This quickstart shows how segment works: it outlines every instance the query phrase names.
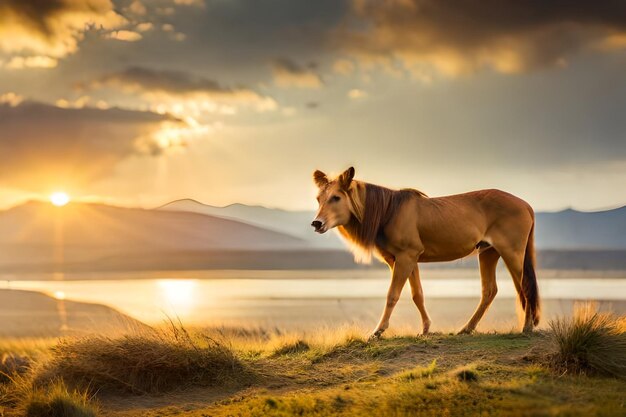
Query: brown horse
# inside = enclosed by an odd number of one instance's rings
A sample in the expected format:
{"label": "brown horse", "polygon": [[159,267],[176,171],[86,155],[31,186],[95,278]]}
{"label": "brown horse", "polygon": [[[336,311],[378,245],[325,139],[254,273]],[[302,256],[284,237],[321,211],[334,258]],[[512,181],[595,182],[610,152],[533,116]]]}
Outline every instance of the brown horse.
{"label": "brown horse", "polygon": [[540,312],[538,288],[534,267],[534,211],[526,202],[508,193],[497,190],[483,190],[431,199],[421,192],[413,189],[393,190],[376,185],[354,180],[355,169],[351,167],[332,181],[322,171],[314,171],[314,180],[319,189],[318,199],[319,209],[312,225],[319,234],[336,227],[352,248],[356,258],[370,260],[372,253],[388,264],[392,273],[386,304],[380,320],[370,337],[379,337],[388,327],[392,312],[408,278],[412,292],[412,297],[421,315],[424,334],[428,333],[431,321],[426,309],[417,263],[449,261],[461,258],[478,251],[482,289],[482,296],[476,311],[459,333],[468,333],[474,330],[496,295],[496,264],[501,256],[511,275],[525,314],[523,332],[529,332],[538,324]]}

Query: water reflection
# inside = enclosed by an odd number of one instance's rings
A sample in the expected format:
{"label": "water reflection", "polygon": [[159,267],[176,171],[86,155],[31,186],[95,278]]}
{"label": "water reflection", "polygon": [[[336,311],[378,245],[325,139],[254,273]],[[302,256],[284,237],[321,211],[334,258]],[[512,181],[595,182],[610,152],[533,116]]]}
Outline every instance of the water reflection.
{"label": "water reflection", "polygon": [[157,303],[168,316],[185,317],[189,316],[191,312],[194,308],[197,302],[195,295],[195,291],[197,286],[197,280],[191,280],[183,279],[179,280],[173,279],[168,279],[164,280],[156,280],[155,284],[158,288],[158,298]]}
{"label": "water reflection", "polygon": [[[149,324],[162,323],[167,317],[176,318],[189,325],[229,324],[233,325],[306,326],[321,322],[336,325],[352,321],[369,325],[376,320],[384,301],[389,280],[380,272],[274,271],[281,279],[270,279],[270,272],[216,271],[213,279],[198,279],[187,276],[183,279],[161,275],[156,279],[112,279],[100,280],[88,279],[68,281],[49,280],[11,281],[11,288],[44,291],[60,301],[67,300],[105,304]],[[606,300],[608,308],[614,308],[621,314],[626,307],[626,278],[595,278],[583,279],[540,279],[540,289],[546,312],[546,324],[550,313],[558,314],[570,312],[573,300]],[[455,278],[423,279],[427,307],[441,325],[447,317],[450,327],[466,320],[475,308],[480,292],[480,280],[477,271],[470,271],[464,280],[460,275]],[[502,322],[509,326],[516,324],[514,300],[516,293],[509,276],[504,275],[498,282],[499,291],[496,302],[487,315],[485,323]],[[395,318],[397,324],[403,321],[417,325],[419,319],[406,287]],[[315,278],[317,274],[325,279]],[[341,278],[342,273],[349,278]],[[222,275],[228,279],[218,279]]]}

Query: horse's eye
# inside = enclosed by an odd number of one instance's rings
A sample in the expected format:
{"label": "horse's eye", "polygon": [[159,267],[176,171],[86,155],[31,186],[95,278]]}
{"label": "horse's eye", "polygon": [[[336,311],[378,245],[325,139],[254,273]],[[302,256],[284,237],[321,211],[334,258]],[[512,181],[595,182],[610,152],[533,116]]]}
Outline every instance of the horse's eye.
{"label": "horse's eye", "polygon": [[338,196],[333,196],[330,198],[330,202],[338,202],[340,199],[340,197]]}

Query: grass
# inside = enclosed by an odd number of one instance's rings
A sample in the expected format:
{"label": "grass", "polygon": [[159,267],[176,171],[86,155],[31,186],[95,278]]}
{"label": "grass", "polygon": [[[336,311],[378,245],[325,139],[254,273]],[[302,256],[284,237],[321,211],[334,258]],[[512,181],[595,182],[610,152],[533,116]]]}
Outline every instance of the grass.
{"label": "grass", "polygon": [[89,388],[99,391],[122,391],[134,393],[156,393],[194,385],[207,386],[222,386],[241,382],[251,376],[249,371],[229,347],[206,335],[191,335],[182,327],[173,325],[166,329],[144,334],[117,338],[95,337],[65,340],[52,348],[51,357],[38,372],[37,383],[60,379],[67,381],[78,387]]}
{"label": "grass", "polygon": [[433,359],[433,360],[428,366],[424,367],[419,366],[409,371],[401,372],[398,376],[400,379],[408,381],[413,381],[424,378],[429,378],[433,376],[435,372],[437,367],[436,368],[437,359]]}
{"label": "grass", "polygon": [[276,356],[280,356],[292,354],[296,354],[309,351],[311,346],[305,341],[300,339],[292,342],[287,342],[281,345],[274,350],[273,355]]}
{"label": "grass", "polygon": [[[398,334],[368,344],[354,328],[319,331],[311,334],[247,329],[207,329],[190,332],[179,326],[125,337],[68,339],[32,354],[28,371],[13,373],[8,382],[0,385],[0,415],[11,416],[95,416],[103,409],[107,416],[125,417],[171,415],[193,417],[216,416],[332,416],[336,415],[441,416],[626,416],[625,399],[626,381],[613,377],[623,364],[613,342],[623,320],[580,310],[572,320],[562,320],[548,332],[529,335],[517,334],[431,335],[426,337]],[[564,372],[557,363],[580,366],[584,363],[585,372]],[[603,352],[603,366],[598,367],[591,352]],[[562,351],[559,343],[550,344],[550,340],[564,340],[564,346],[577,347]]]}
{"label": "grass", "polygon": [[[31,417],[96,417],[99,412],[99,408],[93,398],[88,395],[85,390],[69,389],[61,379],[42,386],[38,386],[34,384],[32,379],[21,375],[15,375],[11,380],[11,384],[4,384],[0,386],[0,415]],[[4,406],[7,414],[1,414]]]}
{"label": "grass", "polygon": [[626,379],[626,319],[615,317],[609,313],[599,313],[594,304],[584,304],[577,308],[572,318],[568,319],[557,319],[550,323],[552,338],[556,347],[555,352],[552,356],[552,364],[558,370],[564,372],[602,374]]}
{"label": "grass", "polygon": [[478,381],[478,374],[475,370],[471,369],[461,369],[457,371],[454,374],[459,381],[470,382]]}
{"label": "grass", "polygon": [[69,390],[63,382],[58,382],[45,389],[37,389],[30,391],[28,396],[21,407],[25,417],[97,417],[99,409],[91,400],[86,393],[74,390]]}
{"label": "grass", "polygon": [[[547,416],[619,416],[625,413],[619,382],[612,380],[597,381],[587,378],[555,379],[550,376],[537,380],[527,374],[524,366],[514,369],[492,364],[484,371],[484,377],[472,382],[460,381],[454,373],[438,373],[428,378],[401,378],[390,376],[360,383],[312,390],[300,390],[277,395],[262,394],[241,400],[227,401],[188,416],[274,416],[278,417],[297,416],[309,416],[314,417],[368,415],[393,416],[501,416],[514,417]],[[500,377],[505,371],[507,378]]]}
{"label": "grass", "polygon": [[30,369],[31,361],[30,357],[9,353],[3,353],[0,357],[0,383],[7,383],[11,381],[14,375],[18,375],[26,373]]}

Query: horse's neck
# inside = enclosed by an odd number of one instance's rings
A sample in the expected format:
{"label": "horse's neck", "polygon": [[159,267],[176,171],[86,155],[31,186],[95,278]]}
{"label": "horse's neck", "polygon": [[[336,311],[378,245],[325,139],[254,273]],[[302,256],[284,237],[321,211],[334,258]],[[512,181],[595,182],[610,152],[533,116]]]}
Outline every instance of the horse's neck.
{"label": "horse's neck", "polygon": [[[393,215],[394,208],[392,203],[394,196],[398,191],[388,189],[373,184],[363,183],[363,187],[359,187],[359,192],[363,192],[363,218],[361,222],[353,215],[348,223],[343,227],[344,231],[343,234],[348,235],[354,240],[358,240],[362,235],[363,227],[369,226],[368,222],[372,221],[372,214],[368,211],[377,209],[382,211],[382,216],[375,221],[377,230],[385,225]],[[372,196],[367,197],[369,192],[375,192],[379,193],[376,199],[377,206],[375,208],[367,198],[375,198]]]}

